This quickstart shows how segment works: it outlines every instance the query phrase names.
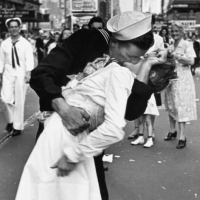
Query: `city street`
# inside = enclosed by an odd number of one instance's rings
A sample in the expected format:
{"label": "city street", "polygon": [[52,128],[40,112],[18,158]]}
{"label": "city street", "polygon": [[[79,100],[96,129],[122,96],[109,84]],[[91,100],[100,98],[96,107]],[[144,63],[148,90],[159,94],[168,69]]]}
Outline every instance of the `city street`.
{"label": "city street", "polygon": [[[110,200],[193,200],[200,199],[200,126],[199,119],[186,125],[187,139],[187,147],[180,150],[176,149],[177,140],[167,142],[163,140],[169,128],[168,116],[163,107],[159,110],[160,116],[156,118],[155,127],[155,145],[151,148],[143,148],[143,146],[134,146],[130,145],[130,141],[126,137],[133,131],[134,123],[129,121],[125,129],[126,135],[123,141],[112,146],[106,150],[106,154],[113,154],[113,163],[104,163],[110,168],[106,173],[107,182],[110,198]],[[0,200],[14,200],[23,167],[35,143],[35,139],[38,123],[36,119],[38,112],[38,99],[33,90],[28,89],[25,114],[26,125],[25,129],[21,135],[13,138],[9,138],[4,131],[6,123],[2,112],[0,110],[0,126],[1,130],[0,137],[1,142],[0,147]],[[196,99],[198,114],[200,117],[200,72],[194,78],[196,89]]]}

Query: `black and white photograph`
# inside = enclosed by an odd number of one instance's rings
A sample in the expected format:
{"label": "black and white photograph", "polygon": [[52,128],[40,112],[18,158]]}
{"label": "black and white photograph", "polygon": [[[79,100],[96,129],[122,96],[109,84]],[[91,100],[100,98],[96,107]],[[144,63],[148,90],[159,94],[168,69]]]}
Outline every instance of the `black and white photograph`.
{"label": "black and white photograph", "polygon": [[199,121],[200,103],[200,0],[11,0],[0,0],[0,200],[200,200],[200,125]]}

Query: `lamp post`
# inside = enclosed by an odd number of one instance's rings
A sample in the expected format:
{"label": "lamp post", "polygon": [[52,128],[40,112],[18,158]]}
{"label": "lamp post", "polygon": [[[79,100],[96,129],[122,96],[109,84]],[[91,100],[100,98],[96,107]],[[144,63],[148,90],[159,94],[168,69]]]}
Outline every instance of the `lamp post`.
{"label": "lamp post", "polygon": [[67,8],[67,0],[64,0],[64,23],[66,27],[66,22]]}
{"label": "lamp post", "polygon": [[111,14],[110,15],[112,19],[113,16],[113,0],[110,0],[110,10]]}

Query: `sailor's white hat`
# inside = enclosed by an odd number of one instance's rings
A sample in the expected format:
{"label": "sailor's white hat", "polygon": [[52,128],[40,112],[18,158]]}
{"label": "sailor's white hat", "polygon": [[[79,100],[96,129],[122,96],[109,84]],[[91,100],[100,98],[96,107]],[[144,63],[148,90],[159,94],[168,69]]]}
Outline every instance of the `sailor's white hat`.
{"label": "sailor's white hat", "polygon": [[123,41],[131,40],[138,37],[143,35],[151,30],[152,28],[151,19],[152,21],[152,14],[148,13],[144,13],[139,11],[128,11],[126,12],[122,12],[121,14],[117,15],[110,19],[107,23],[107,28],[113,35],[116,39]]}

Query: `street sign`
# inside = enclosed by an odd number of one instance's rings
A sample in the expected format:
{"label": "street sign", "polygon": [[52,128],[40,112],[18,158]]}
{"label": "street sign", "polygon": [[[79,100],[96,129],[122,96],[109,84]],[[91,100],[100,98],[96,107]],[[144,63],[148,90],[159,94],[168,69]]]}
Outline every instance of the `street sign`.
{"label": "street sign", "polygon": [[186,32],[187,31],[195,31],[196,20],[173,20],[169,22],[172,22],[170,23],[176,22],[176,21],[181,23],[183,26]]}
{"label": "street sign", "polygon": [[31,19],[35,18],[35,11],[33,10],[0,10],[0,19],[4,19],[16,17],[22,18]]}
{"label": "street sign", "polygon": [[171,5],[171,7],[176,8],[187,8],[188,6],[188,4],[173,4],[175,5]]}
{"label": "street sign", "polygon": [[71,0],[71,11],[74,12],[97,12],[97,9],[98,5],[97,0]]}

